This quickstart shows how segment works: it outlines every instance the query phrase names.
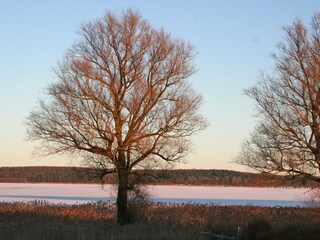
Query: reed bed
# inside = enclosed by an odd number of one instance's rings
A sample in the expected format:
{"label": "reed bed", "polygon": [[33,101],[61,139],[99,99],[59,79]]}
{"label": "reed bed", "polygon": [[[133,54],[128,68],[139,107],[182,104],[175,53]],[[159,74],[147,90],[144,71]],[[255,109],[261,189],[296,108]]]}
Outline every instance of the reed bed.
{"label": "reed bed", "polygon": [[51,204],[45,201],[33,201],[31,202],[0,202],[0,239],[17,239],[21,240],[38,239],[54,240],[59,239],[67,240],[76,239],[87,240],[114,239],[214,239],[212,234],[224,234],[230,236],[236,236],[238,229],[241,229],[241,240],[267,239],[314,240],[319,239],[320,233],[320,208],[298,208],[239,206],[228,206],[206,205],[184,204],[146,203],[133,206],[131,214],[132,223],[125,226],[116,225],[116,209],[113,202],[94,202],[70,205],[62,204]]}

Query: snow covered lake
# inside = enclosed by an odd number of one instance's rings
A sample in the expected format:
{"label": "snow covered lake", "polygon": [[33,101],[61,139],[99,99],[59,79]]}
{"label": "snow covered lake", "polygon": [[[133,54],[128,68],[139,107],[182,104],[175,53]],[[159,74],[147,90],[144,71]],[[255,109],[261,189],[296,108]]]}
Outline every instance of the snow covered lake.
{"label": "snow covered lake", "polygon": [[[225,205],[248,205],[271,206],[286,206],[290,207],[301,206],[303,207],[310,206],[310,193],[309,189],[285,188],[264,188],[242,187],[216,187],[194,186],[172,186],[151,185],[144,187],[148,190],[151,200],[157,202],[186,203],[195,203],[202,204],[207,203]],[[104,185],[103,189],[101,185],[91,184],[42,184],[20,183],[0,183],[0,201],[20,201],[45,200],[54,203],[82,203],[91,201],[108,200],[114,201],[116,196],[115,186],[109,185]]]}

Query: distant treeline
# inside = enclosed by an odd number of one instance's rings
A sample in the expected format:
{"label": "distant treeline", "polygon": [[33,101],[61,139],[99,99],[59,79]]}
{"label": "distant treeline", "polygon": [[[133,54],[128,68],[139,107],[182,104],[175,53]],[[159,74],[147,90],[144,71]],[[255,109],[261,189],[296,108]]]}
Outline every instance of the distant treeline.
{"label": "distant treeline", "polygon": [[[138,182],[144,184],[162,184],[205,185],[210,186],[214,185],[227,186],[240,186],[263,187],[316,187],[317,184],[303,177],[299,177],[295,178],[269,174],[262,174],[224,170],[205,170],[189,169],[187,170],[156,170],[140,171],[136,174],[140,176]],[[92,169],[77,167],[2,167],[0,170],[0,182],[26,182],[37,183],[44,182],[67,183],[101,183],[101,181]],[[116,183],[117,179],[115,173],[107,175],[103,178],[104,183],[111,184]]]}

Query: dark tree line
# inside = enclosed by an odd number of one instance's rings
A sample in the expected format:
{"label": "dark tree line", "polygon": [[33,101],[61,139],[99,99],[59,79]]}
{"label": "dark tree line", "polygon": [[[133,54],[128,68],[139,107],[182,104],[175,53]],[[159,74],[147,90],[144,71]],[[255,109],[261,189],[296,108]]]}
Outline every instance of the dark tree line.
{"label": "dark tree line", "polygon": [[[317,186],[314,182],[304,177],[300,177],[293,179],[291,177],[279,176],[271,174],[259,174],[233,171],[229,170],[189,170],[150,170],[146,171],[141,169],[140,174],[144,176],[139,180],[141,184],[165,184],[169,185],[173,184],[182,185],[195,185],[218,186],[240,186],[263,187],[313,187]],[[101,184],[101,180],[100,177],[92,173],[91,169],[74,167],[2,167],[0,170],[0,182],[29,182],[38,183],[42,182],[81,183],[92,183]],[[103,180],[105,184],[117,184],[117,178],[116,174],[111,174],[104,176]]]}

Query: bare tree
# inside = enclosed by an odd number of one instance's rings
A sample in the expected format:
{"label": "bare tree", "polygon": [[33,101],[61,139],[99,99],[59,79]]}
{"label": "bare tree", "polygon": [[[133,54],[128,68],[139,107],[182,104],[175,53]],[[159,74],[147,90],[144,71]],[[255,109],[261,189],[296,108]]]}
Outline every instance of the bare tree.
{"label": "bare tree", "polygon": [[31,140],[42,140],[42,150],[49,154],[71,153],[84,155],[91,166],[100,168],[102,175],[112,172],[116,172],[118,177],[117,212],[117,219],[120,224],[125,224],[127,220],[127,204],[129,181],[129,176],[138,168],[152,166],[156,163],[172,163],[180,161],[188,152],[190,137],[193,133],[206,128],[206,123],[198,112],[202,97],[194,91],[188,82],[188,78],[196,71],[192,63],[194,55],[192,46],[182,40],[173,39],[166,31],[155,29],[134,10],[126,10],[120,17],[108,12],[102,19],[82,25],[80,32],[80,40],[69,49],[55,70],[58,81],[48,87],[48,101],[40,101],[38,108],[31,112],[27,120],[28,135]]}
{"label": "bare tree", "polygon": [[259,124],[254,131],[249,139],[243,146],[243,150],[238,159],[238,162],[260,171],[287,174],[294,176],[304,176],[315,181],[320,182],[320,90],[320,13],[316,13],[313,18],[309,28],[299,20],[295,21],[292,25],[285,28],[285,38],[283,42],[278,45],[279,53],[273,55],[275,62],[274,75],[264,75],[261,80],[253,87],[246,90],[245,94],[255,100],[258,110]]}

